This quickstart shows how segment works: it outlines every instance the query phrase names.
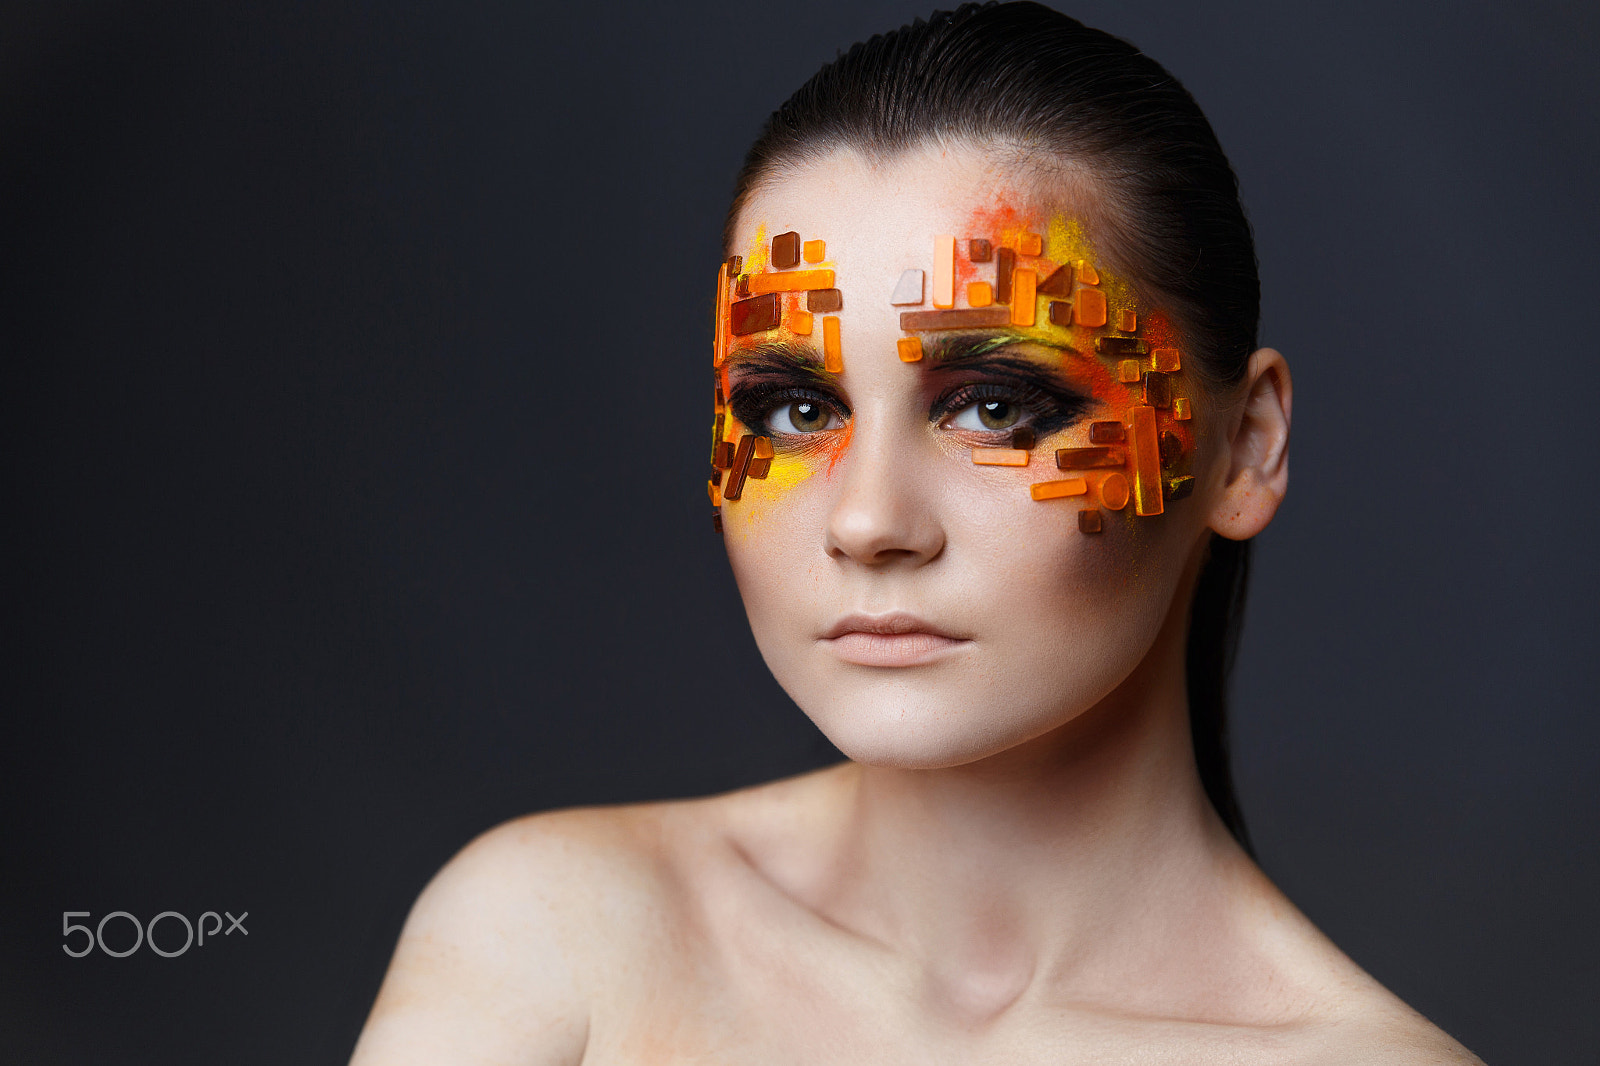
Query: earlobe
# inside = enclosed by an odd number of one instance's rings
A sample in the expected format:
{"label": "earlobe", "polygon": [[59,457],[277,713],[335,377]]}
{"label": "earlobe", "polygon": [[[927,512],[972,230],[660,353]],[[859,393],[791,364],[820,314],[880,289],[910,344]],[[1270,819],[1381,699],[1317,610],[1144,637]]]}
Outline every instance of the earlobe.
{"label": "earlobe", "polygon": [[1292,384],[1285,358],[1275,349],[1262,348],[1251,355],[1243,385],[1244,399],[1230,426],[1227,478],[1211,514],[1210,527],[1224,538],[1240,540],[1255,536],[1269,524],[1286,494],[1288,475],[1288,445],[1291,417]]}

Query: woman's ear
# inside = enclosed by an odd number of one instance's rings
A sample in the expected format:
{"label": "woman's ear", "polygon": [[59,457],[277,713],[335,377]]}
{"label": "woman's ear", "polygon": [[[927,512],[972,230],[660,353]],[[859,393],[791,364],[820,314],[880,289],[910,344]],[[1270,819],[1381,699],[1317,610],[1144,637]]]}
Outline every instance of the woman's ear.
{"label": "woman's ear", "polygon": [[1288,445],[1291,417],[1292,384],[1285,358],[1275,349],[1261,348],[1250,357],[1244,384],[1245,395],[1242,406],[1234,411],[1229,434],[1229,467],[1226,480],[1210,516],[1210,528],[1227,539],[1242,540],[1255,536],[1270,523],[1286,492],[1288,476]]}

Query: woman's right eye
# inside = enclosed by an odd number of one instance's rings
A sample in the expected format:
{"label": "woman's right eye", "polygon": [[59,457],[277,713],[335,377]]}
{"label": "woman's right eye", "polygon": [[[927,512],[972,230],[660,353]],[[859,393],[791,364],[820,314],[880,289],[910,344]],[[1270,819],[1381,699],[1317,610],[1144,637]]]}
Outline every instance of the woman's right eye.
{"label": "woman's right eye", "polygon": [[793,433],[808,434],[836,428],[841,424],[837,413],[815,400],[795,400],[775,407],[769,417],[768,424],[775,433]]}

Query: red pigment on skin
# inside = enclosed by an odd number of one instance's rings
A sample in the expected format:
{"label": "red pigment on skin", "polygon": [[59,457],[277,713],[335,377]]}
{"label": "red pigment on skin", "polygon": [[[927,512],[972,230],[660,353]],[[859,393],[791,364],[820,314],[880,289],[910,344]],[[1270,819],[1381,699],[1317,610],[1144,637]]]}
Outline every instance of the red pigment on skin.
{"label": "red pigment on skin", "polygon": [[[1056,327],[1044,325],[1045,335],[1069,337],[1073,347],[1088,358],[1073,362],[1080,373],[1089,372],[1092,397],[1122,415],[1135,403],[1135,395],[1131,388],[1117,380],[1115,369],[1119,359],[1100,357],[1094,353],[1094,337],[1112,333],[1110,326],[1097,329],[1076,326]],[[990,239],[997,250],[1004,246],[1015,248],[1021,233],[1030,232],[1045,236],[1049,226],[1034,213],[1025,213],[997,194],[995,205],[975,209],[968,218],[969,235]],[[1143,321],[1138,335],[1149,339],[1152,346],[1176,346],[1175,334],[1164,317],[1157,314],[1149,324]],[[1018,265],[1034,269],[1041,282],[1062,264],[1044,256],[1021,257]],[[977,268],[958,254],[958,278],[976,278]]]}
{"label": "red pigment on skin", "polygon": [[[995,206],[975,209],[968,217],[968,234],[958,236],[957,281],[976,280],[980,272],[980,266],[971,263],[967,256],[967,241],[974,237],[990,240],[996,252],[1004,246],[1016,250],[1020,234],[1027,232],[1036,233],[1043,237],[1048,227],[1034,214],[1025,214],[1013,205],[1000,199],[998,195]],[[1033,257],[1022,256],[1019,252],[1018,266],[1036,270],[1040,281],[1044,280],[1059,264],[1043,256]],[[992,260],[982,266],[992,274],[995,268]]]}
{"label": "red pigment on skin", "polygon": [[1079,373],[1088,375],[1091,394],[1093,398],[1121,414],[1132,406],[1133,400],[1130,387],[1117,379],[1113,366],[1108,366],[1105,360],[1091,355],[1086,358],[1066,357]]}
{"label": "red pigment on skin", "polygon": [[854,421],[847,421],[838,437],[818,442],[816,446],[818,453],[827,457],[828,463],[825,474],[831,476],[838,462],[843,458],[849,447],[853,434]]}
{"label": "red pigment on skin", "polygon": [[996,194],[995,206],[977,208],[969,216],[967,234],[958,234],[957,238],[962,244],[961,253],[965,253],[965,241],[972,236],[991,240],[996,250],[1003,246],[1015,248],[1017,236],[1024,232],[1044,232],[1038,226],[1036,216],[1025,215],[1012,204],[1000,198],[1004,194]]}
{"label": "red pigment on skin", "polygon": [[955,259],[955,285],[958,304],[966,304],[966,286],[972,281],[979,280],[979,265],[971,263],[966,254],[966,239],[957,237],[957,253]]}
{"label": "red pigment on skin", "polygon": [[1143,338],[1151,349],[1169,347],[1180,348],[1180,359],[1187,355],[1182,351],[1182,344],[1177,331],[1163,311],[1152,309],[1141,314],[1138,335]]}

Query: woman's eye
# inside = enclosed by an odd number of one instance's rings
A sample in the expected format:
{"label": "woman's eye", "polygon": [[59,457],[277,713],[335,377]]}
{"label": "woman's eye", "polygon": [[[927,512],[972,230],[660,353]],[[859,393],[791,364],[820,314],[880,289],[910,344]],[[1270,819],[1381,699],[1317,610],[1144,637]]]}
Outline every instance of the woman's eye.
{"label": "woman's eye", "polygon": [[781,405],[773,410],[769,423],[775,432],[813,433],[828,429],[836,428],[838,421],[836,414],[823,404],[809,400],[798,400]]}
{"label": "woman's eye", "polygon": [[993,431],[1013,428],[1022,419],[1023,407],[1010,401],[990,399],[974,403],[957,412],[948,423],[952,428],[975,431]]}

